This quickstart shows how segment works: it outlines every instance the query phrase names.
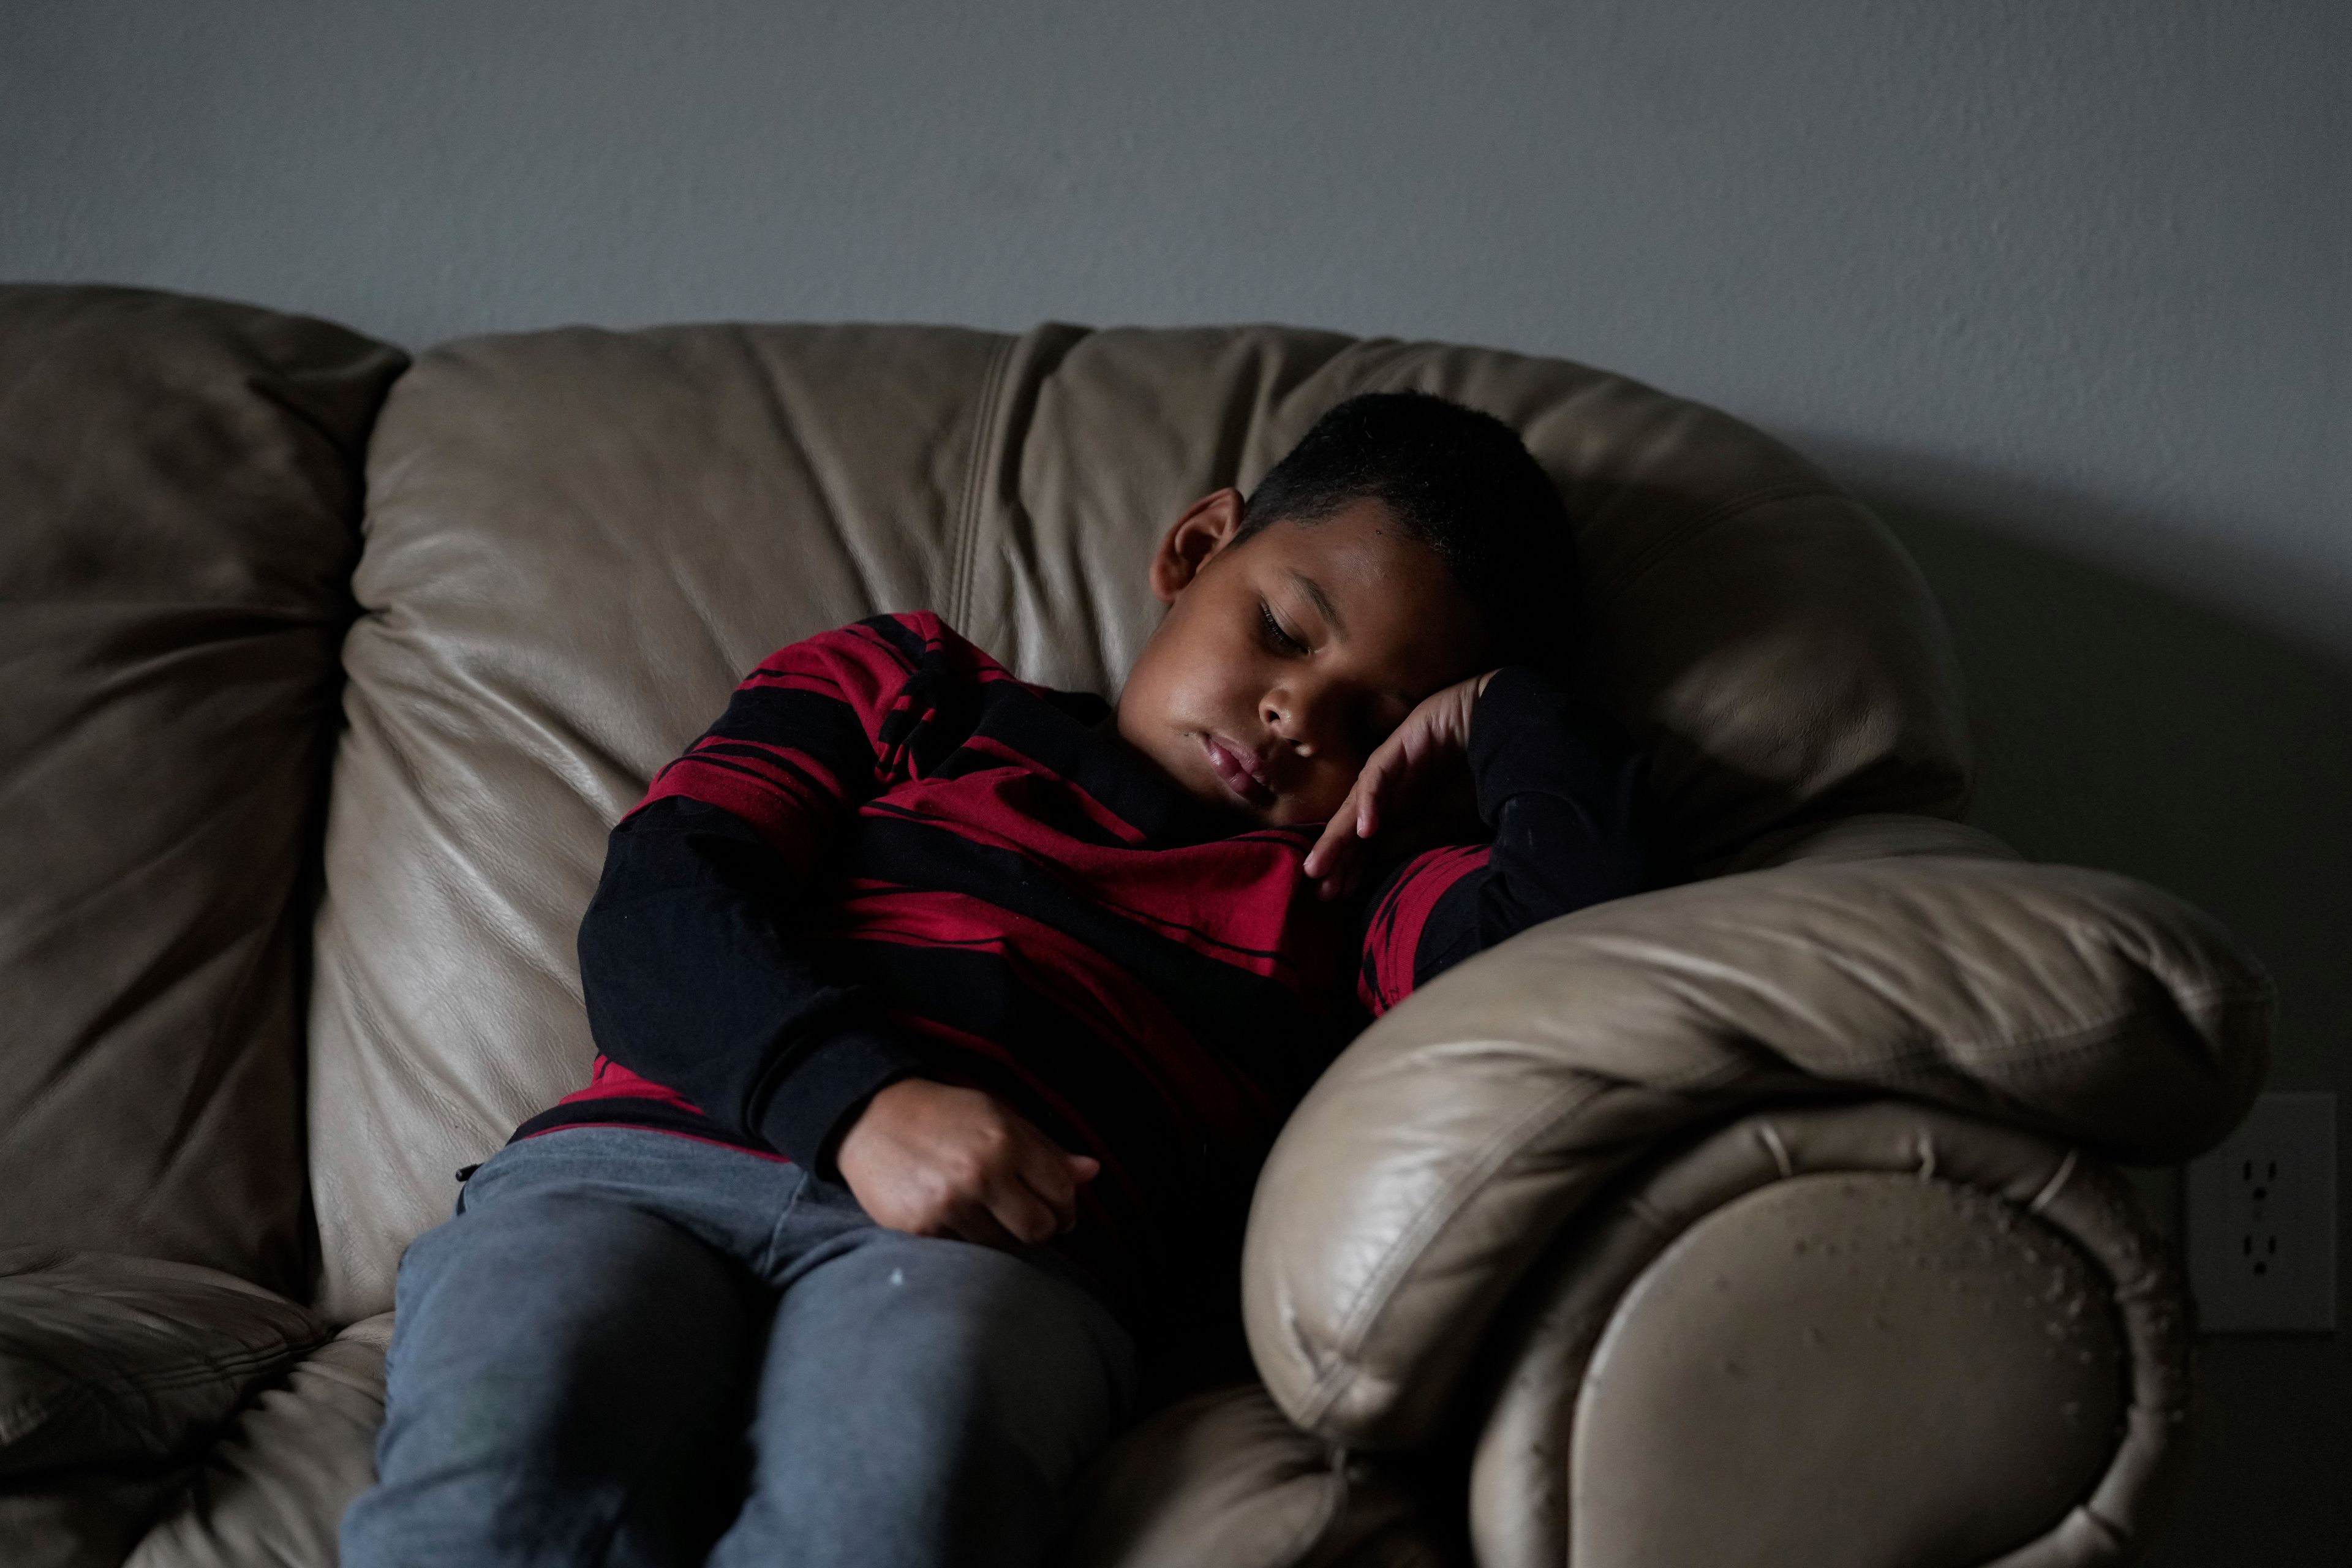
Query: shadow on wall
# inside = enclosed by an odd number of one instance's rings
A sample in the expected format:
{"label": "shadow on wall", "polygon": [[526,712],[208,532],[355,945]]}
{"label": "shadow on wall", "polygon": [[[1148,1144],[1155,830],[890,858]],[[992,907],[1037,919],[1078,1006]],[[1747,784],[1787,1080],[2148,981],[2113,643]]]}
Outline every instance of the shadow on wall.
{"label": "shadow on wall", "polygon": [[[2270,1087],[2335,1089],[2340,1111],[2352,1109],[2352,672],[2327,656],[2017,537],[1998,523],[1856,485],[1923,567],[1948,616],[1966,680],[1980,777],[1972,819],[2037,859],[2109,867],[2176,892],[2221,919],[2271,967],[2281,994]],[[2200,1415],[2187,1488],[2158,1537],[2149,1566],[2326,1561],[2352,1528],[2340,1465],[2352,1448],[2352,1335],[2242,1336],[2203,1342]],[[2174,1173],[2144,1173],[2143,1187],[2161,1207],[2178,1204]]]}
{"label": "shadow on wall", "polygon": [[2351,1075],[2343,1044],[2352,1034],[2352,674],[2324,655],[2002,531],[1999,526],[1864,491],[1925,571],[1949,618],[1966,682],[1980,778],[1972,818],[2035,858],[2108,867],[2149,880],[2206,908],[2231,926],[2273,969],[2283,995],[2273,1086],[2328,1087]]}

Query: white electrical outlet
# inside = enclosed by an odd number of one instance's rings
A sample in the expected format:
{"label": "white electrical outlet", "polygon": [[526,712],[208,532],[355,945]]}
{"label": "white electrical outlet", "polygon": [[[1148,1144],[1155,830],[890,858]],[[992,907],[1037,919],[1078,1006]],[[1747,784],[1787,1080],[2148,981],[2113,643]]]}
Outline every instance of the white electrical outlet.
{"label": "white electrical outlet", "polygon": [[2261,1094],[2244,1122],[2221,1146],[2187,1166],[2186,1226],[2190,1283],[2204,1329],[2216,1332],[2332,1331],[2336,1326],[2336,1097],[2330,1092],[2280,1092]]}

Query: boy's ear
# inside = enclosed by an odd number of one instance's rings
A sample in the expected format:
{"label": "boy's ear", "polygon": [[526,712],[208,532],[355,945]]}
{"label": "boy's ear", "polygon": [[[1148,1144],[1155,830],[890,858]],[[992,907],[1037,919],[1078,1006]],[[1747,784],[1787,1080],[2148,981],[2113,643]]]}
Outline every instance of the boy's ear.
{"label": "boy's ear", "polygon": [[1180,517],[1162,538],[1150,562],[1150,577],[1153,594],[1162,602],[1171,604],[1193,580],[1202,566],[1229,544],[1241,525],[1244,500],[1237,489],[1228,487],[1198,500]]}

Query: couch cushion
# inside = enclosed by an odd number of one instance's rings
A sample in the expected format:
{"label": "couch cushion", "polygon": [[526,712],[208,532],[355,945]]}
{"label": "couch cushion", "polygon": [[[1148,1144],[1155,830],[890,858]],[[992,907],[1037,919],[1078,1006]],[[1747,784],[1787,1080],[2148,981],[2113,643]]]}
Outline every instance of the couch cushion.
{"label": "couch cushion", "polygon": [[155,1517],[185,1490],[193,1468],[185,1464],[163,1468],[143,1468],[136,1470],[79,1469],[67,1474],[30,1478],[21,1482],[0,1481],[0,1543],[5,1543],[7,1568],[120,1568]]}
{"label": "couch cushion", "polygon": [[572,945],[610,824],[720,707],[740,674],[780,644],[879,609],[935,608],[1031,679],[1110,691],[1157,619],[1141,569],[1153,542],[1186,502],[1224,483],[1251,486],[1325,406],[1362,389],[1424,387],[1488,408],[1519,426],[1568,495],[1589,565],[1590,604],[1562,619],[1591,652],[1590,681],[1651,743],[1666,809],[1696,856],[1719,858],[1769,828],[1865,809],[1957,815],[1967,791],[1955,686],[1940,623],[1918,575],[1874,520],[1794,455],[1733,420],[1598,371],[1499,353],[1268,328],[1101,331],[1048,326],[1018,339],[939,329],[706,327],[624,334],[575,331],[460,342],[426,353],[390,396],[369,454],[365,552],[353,584],[364,613],[346,644],[348,729],[337,757],[313,1026],[312,1158],[330,1311],[355,1317],[387,1308],[400,1247],[448,1210],[454,1168],[484,1157],[518,1121],[583,1080],[590,1055]]}
{"label": "couch cushion", "polygon": [[384,1412],[384,1362],[394,1321],[386,1313],[352,1325],[268,1385],[205,1456],[193,1484],[141,1540],[125,1568],[247,1568],[257,1563],[329,1568],[337,1561],[337,1531],[347,1505],[374,1482],[374,1443]]}
{"label": "couch cushion", "polygon": [[135,1466],[181,1456],[230,1415],[249,1388],[327,1336],[324,1325],[299,1305],[236,1278],[199,1267],[104,1254],[13,1248],[0,1253],[0,1477],[13,1478],[85,1466]]}
{"label": "couch cushion", "polygon": [[0,1241],[104,1247],[209,1265],[284,1289],[306,1288],[297,981],[308,913],[296,890],[319,826],[319,788],[356,533],[359,451],[384,387],[404,362],[397,352],[320,321],[122,289],[0,288],[0,992],[7,1004],[0,1052]]}
{"label": "couch cushion", "polygon": [[1162,1409],[1128,1432],[1089,1469],[1070,1500],[1071,1521],[1058,1560],[1064,1568],[1438,1568],[1448,1560],[1421,1522],[1412,1489],[1368,1460],[1292,1426],[1255,1383],[1205,1391]]}
{"label": "couch cushion", "polygon": [[485,1158],[521,1118],[584,1081],[590,1053],[574,955],[575,930],[601,867],[605,832],[658,767],[714,718],[740,675],[778,645],[886,607],[943,602],[967,491],[981,394],[1002,344],[985,334],[843,328],[550,333],[460,342],[425,354],[392,394],[370,451],[365,549],[353,585],[363,612],[346,643],[348,729],[336,759],[313,1016],[312,1171],[325,1261],[322,1304],[341,1319],[388,1310],[401,1247],[449,1211],[456,1167]]}
{"label": "couch cushion", "polygon": [[1916,569],[1874,517],[1798,455],[1731,417],[1621,377],[1563,361],[1448,344],[1369,340],[1279,328],[1098,331],[1048,327],[1015,343],[994,389],[976,480],[982,503],[948,602],[963,630],[1034,679],[1113,691],[1160,616],[1144,578],[1150,549],[1184,503],[1225,483],[1250,489],[1332,404],[1361,392],[1418,388],[1491,412],[1518,430],[1561,490],[1576,530],[1586,578],[1583,604],[1561,605],[1561,654],[1581,658],[1584,681],[1644,739],[1665,813],[1695,859],[1711,863],[1787,822],[1874,809],[1958,816],[1969,783],[1956,668],[1937,606]]}

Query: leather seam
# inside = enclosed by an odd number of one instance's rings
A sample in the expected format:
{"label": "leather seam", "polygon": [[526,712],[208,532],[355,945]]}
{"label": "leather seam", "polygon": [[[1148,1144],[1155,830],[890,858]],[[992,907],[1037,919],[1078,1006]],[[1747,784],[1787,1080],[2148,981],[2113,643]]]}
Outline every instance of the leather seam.
{"label": "leather seam", "polygon": [[[2097,1043],[2083,1037],[2109,1032],[2143,1013],[2145,1008],[2131,1007],[2105,1012],[2095,1018],[2022,1037],[1946,1041],[1888,1052],[1870,1064],[1878,1069],[1900,1072],[1923,1062],[1962,1069],[1977,1088],[1985,1088],[1979,1074],[1967,1070],[1971,1058],[2004,1062],[2025,1051],[2055,1046],[2057,1057],[2071,1057],[2096,1047]],[[2186,1013],[2187,1005],[2267,998],[2271,985],[2231,983],[2213,986],[2178,989],[2166,984],[2167,994]]]}
{"label": "leather seam", "polygon": [[[213,1383],[234,1382],[237,1391],[236,1404],[241,1406],[254,1384],[282,1367],[296,1363],[328,1342],[323,1337],[308,1342],[247,1351],[208,1361],[191,1361],[149,1373],[121,1373],[75,1381],[53,1399],[33,1392],[0,1410],[0,1440],[11,1446],[32,1438],[95,1407],[112,1428],[152,1429],[139,1411],[121,1412],[117,1401],[138,1403]],[[217,1419],[194,1423],[206,1428],[217,1426]]]}
{"label": "leather seam", "polygon": [[1003,416],[1002,399],[1003,377],[1021,340],[1007,335],[992,353],[983,379],[959,512],[948,595],[948,622],[958,628],[969,623],[982,512],[984,509],[985,469]]}
{"label": "leather seam", "polygon": [[1318,1510],[1298,1531],[1274,1561],[1278,1568],[1302,1568],[1344,1512],[1348,1489],[1345,1469],[1346,1449],[1333,1446],[1326,1451],[1329,1466]]}
{"label": "leather seam", "polygon": [[2026,1213],[2038,1216],[2057,1196],[2075,1171],[2079,1158],[2079,1148],[2069,1147],[2063,1160],[2041,1189],[2026,1206]]}

